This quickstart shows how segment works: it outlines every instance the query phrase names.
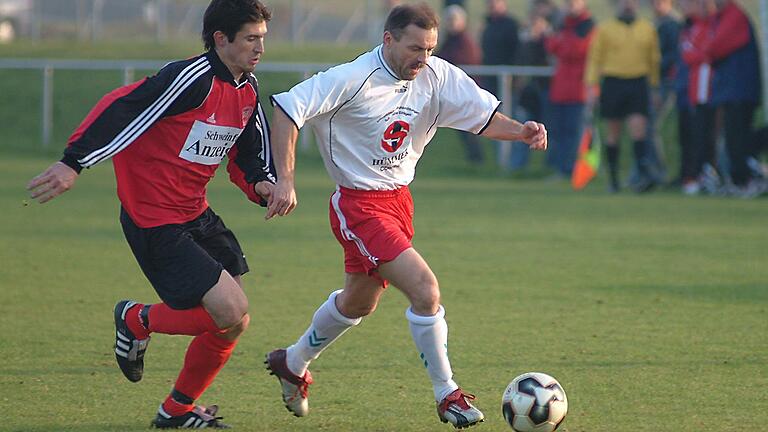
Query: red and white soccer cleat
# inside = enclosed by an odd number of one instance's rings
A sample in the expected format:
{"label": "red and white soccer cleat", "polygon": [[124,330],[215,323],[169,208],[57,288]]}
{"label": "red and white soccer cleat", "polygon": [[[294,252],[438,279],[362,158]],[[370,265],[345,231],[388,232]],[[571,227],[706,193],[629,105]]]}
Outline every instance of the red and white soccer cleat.
{"label": "red and white soccer cleat", "polygon": [[265,362],[271,375],[275,375],[278,379],[282,388],[282,398],[286,408],[297,417],[306,416],[309,410],[308,403],[308,386],[313,383],[311,373],[307,370],[302,378],[296,375],[286,366],[286,349],[278,349],[267,354]]}
{"label": "red and white soccer cleat", "polygon": [[475,399],[475,395],[464,393],[461,389],[457,389],[440,402],[437,406],[437,412],[440,419],[443,423],[451,423],[456,429],[463,429],[484,421],[484,414],[469,402]]}

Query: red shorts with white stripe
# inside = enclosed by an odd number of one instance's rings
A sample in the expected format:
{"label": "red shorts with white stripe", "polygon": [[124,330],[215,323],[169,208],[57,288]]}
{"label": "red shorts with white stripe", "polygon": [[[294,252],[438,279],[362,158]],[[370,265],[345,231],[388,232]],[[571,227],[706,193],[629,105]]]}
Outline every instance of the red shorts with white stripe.
{"label": "red shorts with white stripe", "polygon": [[[332,231],[343,248],[345,257],[345,272],[350,273],[362,272],[372,276],[378,277],[376,270],[379,264],[393,260],[404,251],[412,247],[411,241],[414,231],[412,222],[414,211],[412,197],[407,186],[395,190],[383,191],[367,191],[350,189],[339,186],[330,201],[330,220]],[[387,281],[382,280],[385,286]]]}

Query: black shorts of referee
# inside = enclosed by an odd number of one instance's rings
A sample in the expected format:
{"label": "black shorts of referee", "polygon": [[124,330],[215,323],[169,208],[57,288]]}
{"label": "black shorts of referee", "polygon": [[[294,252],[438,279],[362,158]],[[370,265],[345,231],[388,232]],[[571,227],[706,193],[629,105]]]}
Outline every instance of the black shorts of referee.
{"label": "black shorts of referee", "polygon": [[603,118],[616,120],[623,119],[632,114],[640,114],[648,117],[650,104],[649,97],[649,85],[646,77],[632,78],[628,79],[613,77],[604,77],[601,84],[600,103],[600,113]]}
{"label": "black shorts of referee", "polygon": [[237,276],[247,273],[249,269],[240,245],[234,235],[224,224],[220,217],[209,208],[194,220],[181,224],[171,224],[150,228],[141,228],[136,225],[125,210],[121,208],[120,219],[124,234],[141,269],[163,302],[174,309],[189,309],[201,304],[202,298],[218,281],[223,268],[232,276]]}

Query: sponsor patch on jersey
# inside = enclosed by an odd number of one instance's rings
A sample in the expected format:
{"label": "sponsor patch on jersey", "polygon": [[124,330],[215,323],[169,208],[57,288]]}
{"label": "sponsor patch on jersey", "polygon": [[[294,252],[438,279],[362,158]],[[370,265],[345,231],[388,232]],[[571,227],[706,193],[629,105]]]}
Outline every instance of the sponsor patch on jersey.
{"label": "sponsor patch on jersey", "polygon": [[242,123],[244,129],[254,110],[252,107],[248,106],[248,107],[243,108],[242,115]]}
{"label": "sponsor patch on jersey", "polygon": [[230,150],[243,130],[239,128],[212,125],[196,120],[192,127],[188,136],[178,156],[188,161],[208,165],[219,165]]}
{"label": "sponsor patch on jersey", "polygon": [[401,120],[396,120],[389,125],[385,131],[381,143],[382,148],[388,152],[393,153],[397,151],[402,145],[410,129],[409,123]]}

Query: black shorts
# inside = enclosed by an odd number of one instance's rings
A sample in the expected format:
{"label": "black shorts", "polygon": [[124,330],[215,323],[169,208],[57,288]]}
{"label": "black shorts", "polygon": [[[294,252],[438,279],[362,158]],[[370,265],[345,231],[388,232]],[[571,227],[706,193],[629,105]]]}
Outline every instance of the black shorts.
{"label": "black shorts", "polygon": [[609,119],[623,119],[632,114],[641,114],[647,117],[649,113],[649,86],[645,77],[626,79],[611,77],[605,77],[601,83],[600,106],[601,117]]}
{"label": "black shorts", "polygon": [[249,270],[242,250],[232,231],[226,228],[221,218],[209,208],[194,220],[181,224],[171,224],[150,228],[137,227],[125,210],[121,208],[120,220],[127,241],[142,270],[164,303],[175,309],[189,309],[200,304],[203,297],[218,281],[223,268],[232,276],[242,275]]}

